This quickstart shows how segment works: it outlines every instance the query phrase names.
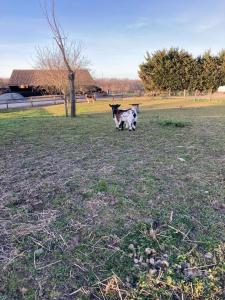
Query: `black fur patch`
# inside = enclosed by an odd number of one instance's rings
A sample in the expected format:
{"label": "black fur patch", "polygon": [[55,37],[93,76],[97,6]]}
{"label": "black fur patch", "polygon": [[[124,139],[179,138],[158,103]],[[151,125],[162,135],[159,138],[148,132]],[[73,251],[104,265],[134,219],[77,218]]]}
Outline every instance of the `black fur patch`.
{"label": "black fur patch", "polygon": [[122,131],[124,128],[124,121],[120,121],[122,122],[120,123],[119,128],[121,128]]}

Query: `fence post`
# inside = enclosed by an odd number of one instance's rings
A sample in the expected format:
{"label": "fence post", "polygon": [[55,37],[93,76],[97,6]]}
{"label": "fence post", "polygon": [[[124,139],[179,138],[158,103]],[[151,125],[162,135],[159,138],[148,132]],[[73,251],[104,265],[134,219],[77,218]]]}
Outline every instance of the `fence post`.
{"label": "fence post", "polygon": [[6,103],[7,111],[9,109],[8,102],[8,98]]}

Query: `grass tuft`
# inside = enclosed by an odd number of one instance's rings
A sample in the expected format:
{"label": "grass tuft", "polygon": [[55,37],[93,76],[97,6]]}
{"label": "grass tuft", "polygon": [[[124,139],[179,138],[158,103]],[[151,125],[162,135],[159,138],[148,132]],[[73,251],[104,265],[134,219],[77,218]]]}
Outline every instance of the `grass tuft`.
{"label": "grass tuft", "polygon": [[190,126],[191,122],[180,120],[167,119],[163,120],[161,119],[157,121],[157,123],[163,126],[167,126],[178,127],[182,128],[188,126]]}

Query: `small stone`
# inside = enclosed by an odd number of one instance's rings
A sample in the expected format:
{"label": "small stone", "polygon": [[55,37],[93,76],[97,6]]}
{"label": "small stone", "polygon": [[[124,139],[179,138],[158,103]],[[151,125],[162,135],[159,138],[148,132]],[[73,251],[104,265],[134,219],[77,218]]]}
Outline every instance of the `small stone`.
{"label": "small stone", "polygon": [[135,251],[135,248],[133,244],[131,244],[128,246],[128,250],[129,249],[133,251]]}
{"label": "small stone", "polygon": [[141,265],[146,268],[148,267],[148,264],[143,262],[142,261]]}
{"label": "small stone", "polygon": [[205,259],[209,259],[209,260],[213,258],[213,257],[212,253],[209,252],[204,255]]}
{"label": "small stone", "polygon": [[134,258],[134,263],[137,264],[139,263],[139,260],[136,258]]}
{"label": "small stone", "polygon": [[151,229],[149,233],[149,236],[154,239],[156,238],[156,231],[152,229]]}
{"label": "small stone", "polygon": [[168,261],[164,260],[161,262],[161,266],[165,268],[168,268],[169,266],[169,265]]}
{"label": "small stone", "polygon": [[146,248],[145,251],[146,254],[149,255],[154,255],[156,253],[155,249],[150,248]]}
{"label": "small stone", "polygon": [[70,244],[74,246],[72,247],[74,247],[80,244],[81,237],[80,234],[77,234],[72,238],[70,243],[72,243]]}
{"label": "small stone", "polygon": [[184,271],[186,269],[190,268],[190,264],[186,262],[182,262],[181,266],[181,270]]}
{"label": "small stone", "polygon": [[155,265],[155,260],[156,259],[152,258],[150,260],[149,258],[149,262],[151,265]]}
{"label": "small stone", "polygon": [[165,255],[164,253],[163,258],[167,260],[168,259],[168,255],[166,253]]}
{"label": "small stone", "polygon": [[162,261],[161,260],[157,260],[155,264],[156,269],[160,269],[162,266]]}
{"label": "small stone", "polygon": [[45,252],[44,251],[42,248],[40,248],[36,250],[35,249],[34,254],[37,258],[38,257]]}
{"label": "small stone", "polygon": [[224,210],[225,208],[225,204],[223,203],[217,202],[219,201],[214,201],[213,204],[213,208],[217,210]]}
{"label": "small stone", "polygon": [[23,298],[25,295],[28,291],[28,289],[24,287],[23,286],[20,290],[21,294],[22,292]]}
{"label": "small stone", "polygon": [[140,264],[143,260],[143,256],[140,256],[139,260]]}
{"label": "small stone", "polygon": [[146,248],[145,251],[146,254],[149,255],[151,254],[152,250],[151,248]]}
{"label": "small stone", "polygon": [[156,274],[157,272],[157,270],[155,269],[151,269],[150,271],[149,269],[149,274],[152,275]]}
{"label": "small stone", "polygon": [[194,277],[194,272],[192,270],[188,270],[186,274],[188,277]]}
{"label": "small stone", "polygon": [[33,210],[37,210],[38,211],[43,210],[44,206],[43,202],[41,201],[37,202],[35,202],[31,203],[31,205],[33,209]]}
{"label": "small stone", "polygon": [[156,254],[156,250],[154,249],[152,249],[152,255],[155,255]]}
{"label": "small stone", "polygon": [[180,272],[182,268],[181,265],[176,265],[175,264],[174,269],[176,272]]}
{"label": "small stone", "polygon": [[160,222],[158,218],[154,220],[152,224],[152,228],[154,232],[159,226],[160,224]]}
{"label": "small stone", "polygon": [[183,158],[179,157],[178,160],[182,161],[180,162],[184,162],[187,161]]}

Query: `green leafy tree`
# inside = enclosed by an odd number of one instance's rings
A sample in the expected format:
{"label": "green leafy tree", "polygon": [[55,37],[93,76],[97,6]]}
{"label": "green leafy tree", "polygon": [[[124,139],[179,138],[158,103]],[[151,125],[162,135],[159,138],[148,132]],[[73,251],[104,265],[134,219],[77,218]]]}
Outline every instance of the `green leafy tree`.
{"label": "green leafy tree", "polygon": [[189,86],[189,91],[194,92],[199,91],[201,92],[205,90],[204,84],[203,69],[203,60],[202,56],[197,56],[192,65],[191,76],[191,78]]}
{"label": "green leafy tree", "polygon": [[201,77],[202,84],[205,90],[212,92],[216,91],[218,88],[223,82],[223,69],[222,67],[223,63],[221,57],[218,55],[213,56],[210,51],[207,51],[203,54],[202,59],[202,73],[200,77]]}
{"label": "green leafy tree", "polygon": [[174,91],[188,89],[192,78],[192,71],[194,63],[193,57],[187,51],[176,48],[170,48],[169,50],[165,49],[157,51],[151,55],[148,52],[145,58],[145,61],[140,67],[139,75],[143,82],[144,86],[147,91],[158,90],[163,91],[167,90]]}
{"label": "green leafy tree", "polygon": [[221,85],[225,85],[225,49],[222,49],[219,53],[218,55],[220,59],[221,65]]}
{"label": "green leafy tree", "polygon": [[162,91],[168,90],[173,91],[185,90],[194,91],[202,91],[213,92],[217,90],[220,85],[225,85],[225,50],[222,50],[218,55],[214,55],[209,51],[207,51],[202,55],[195,58],[186,51],[175,48],[170,48],[169,50],[163,49],[164,50],[159,50],[152,54],[147,53],[144,63],[140,65],[139,75],[143,82],[146,91],[151,91],[155,90]]}

